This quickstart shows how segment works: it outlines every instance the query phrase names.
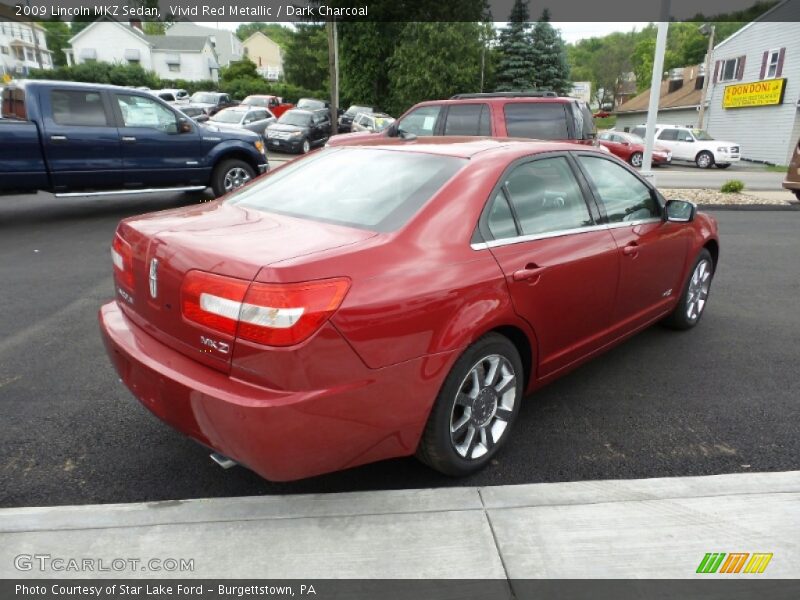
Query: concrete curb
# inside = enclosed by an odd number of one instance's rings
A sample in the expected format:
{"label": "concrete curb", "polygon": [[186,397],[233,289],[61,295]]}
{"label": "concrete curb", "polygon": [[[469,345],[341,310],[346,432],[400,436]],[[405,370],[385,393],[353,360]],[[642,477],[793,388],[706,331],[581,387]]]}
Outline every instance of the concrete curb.
{"label": "concrete curb", "polygon": [[[86,577],[84,573],[19,572],[12,567],[15,555],[47,553],[55,557],[98,557],[110,561],[116,557],[193,557],[200,577],[332,578],[647,578],[692,578],[705,552],[772,552],[775,556],[764,576],[795,578],[800,570],[800,471],[634,480],[603,481],[290,496],[192,500],[116,505],[0,509],[0,577]],[[145,577],[149,574],[135,571],[89,574],[104,577]],[[159,573],[159,577],[186,577],[187,573]]]}

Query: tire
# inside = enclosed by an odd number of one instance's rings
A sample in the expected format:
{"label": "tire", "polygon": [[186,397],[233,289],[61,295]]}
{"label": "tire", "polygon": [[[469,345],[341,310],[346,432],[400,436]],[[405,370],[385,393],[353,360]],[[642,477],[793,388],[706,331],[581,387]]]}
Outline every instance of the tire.
{"label": "tire", "polygon": [[216,165],[212,174],[212,187],[215,197],[220,197],[240,187],[256,177],[256,173],[252,166],[240,159],[228,159],[222,161]]}
{"label": "tire", "polygon": [[713,154],[707,151],[702,151],[697,154],[695,161],[696,165],[700,168],[705,169],[712,167],[714,164],[714,159]]}
{"label": "tire", "polygon": [[636,168],[641,168],[643,160],[643,156],[641,152],[634,152],[629,158],[629,163]]}
{"label": "tire", "polygon": [[308,138],[304,138],[304,139],[301,146],[300,151],[301,154],[306,154],[311,150],[311,146],[310,142]]}
{"label": "tire", "polygon": [[731,165],[731,163],[722,164],[718,163],[717,162],[715,166],[720,169],[726,169],[730,167]]}
{"label": "tire", "polygon": [[800,201],[800,190],[795,190],[794,193],[798,201]]}
{"label": "tire", "polygon": [[[464,476],[478,471],[487,464],[507,440],[521,404],[524,375],[523,365],[517,349],[506,337],[491,332],[472,344],[455,363],[447,377],[434,404],[417,450],[417,458],[434,469],[450,476]],[[494,375],[487,386],[485,378]]]}
{"label": "tire", "polygon": [[703,248],[695,261],[685,284],[679,301],[673,312],[663,320],[663,324],[670,328],[678,330],[686,330],[696,326],[703,314],[707,301],[714,272],[714,262],[708,250]]}

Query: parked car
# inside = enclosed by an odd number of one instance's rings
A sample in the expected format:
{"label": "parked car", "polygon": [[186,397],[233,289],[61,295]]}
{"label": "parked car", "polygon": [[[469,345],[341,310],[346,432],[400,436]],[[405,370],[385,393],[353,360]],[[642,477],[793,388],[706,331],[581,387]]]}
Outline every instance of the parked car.
{"label": "parked car", "polygon": [[353,121],[358,114],[367,114],[375,112],[375,108],[362,105],[352,105],[338,118],[338,133],[349,132],[350,133]]}
{"label": "parked car", "polygon": [[448,100],[429,101],[420,103],[411,108],[390,127],[378,134],[362,133],[333,137],[329,142],[330,146],[358,143],[372,136],[392,137],[413,135],[418,136],[471,136],[512,137],[570,141],[590,145],[597,145],[596,132],[592,115],[585,103],[573,98],[557,97],[553,92],[534,92],[524,93],[511,92],[507,93],[459,94]]}
{"label": "parked car", "polygon": [[[488,465],[506,442],[526,396],[659,320],[680,330],[695,327],[703,315],[719,253],[717,222],[687,201],[668,200],[624,162],[595,148],[565,143],[422,137],[411,143],[330,148],[295,161],[221,200],[179,210],[127,218],[119,224],[112,246],[116,299],[100,309],[100,326],[109,355],[125,385],[160,419],[218,453],[272,480],[293,480],[397,456],[416,455],[430,466],[450,475],[466,475]],[[643,365],[640,356],[630,355],[630,370],[658,369],[662,377],[680,377],[659,364]]]}
{"label": "parked car", "polygon": [[330,104],[328,101],[311,98],[300,98],[296,106],[297,109],[313,110],[330,109]]}
{"label": "parked car", "polygon": [[180,112],[198,122],[206,122],[209,118],[204,109],[200,107],[189,105],[181,105],[176,107]]}
{"label": "parked car", "polygon": [[331,123],[328,109],[315,110],[293,109],[283,114],[276,123],[267,127],[265,134],[268,147],[275,150],[296,153],[308,153],[313,147],[325,144],[331,134]]}
{"label": "parked car", "polygon": [[[645,148],[645,141],[640,137],[634,134],[622,132],[615,132],[608,131],[600,133],[598,137],[600,145],[608,149],[613,154],[628,162],[633,166],[638,168],[642,166],[643,159]],[[672,160],[672,152],[662,146],[654,146],[652,154],[652,165],[659,165],[670,164]]]}
{"label": "parked car", "polygon": [[278,118],[285,112],[295,107],[293,104],[285,102],[279,97],[271,95],[250,95],[245,98],[241,104],[251,106],[266,108],[268,108],[273,115]]}
{"label": "parked car", "polygon": [[352,132],[371,132],[369,133],[381,132],[394,123],[395,119],[384,113],[358,113],[354,119],[351,126]]}
{"label": "parked car", "polygon": [[246,129],[263,136],[267,127],[277,122],[276,118],[267,108],[263,108],[248,106],[238,106],[221,110],[208,120],[208,124],[223,127],[230,127]]}
{"label": "parked car", "polygon": [[0,125],[0,194],[46,191],[62,196],[98,195],[112,193],[143,193],[173,191],[198,191],[210,186],[218,197],[247,182],[269,168],[261,136],[245,130],[210,130],[148,92],[115,86],[55,81],[20,81],[4,89],[2,96],[3,121]]}
{"label": "parked car", "polygon": [[[715,166],[721,169],[728,168],[731,164],[740,160],[740,146],[733,142],[716,140],[705,131],[691,128],[671,125],[656,125],[655,139],[659,145],[671,151],[673,155],[673,160],[677,160],[694,162],[699,168],[708,168]],[[640,125],[631,132],[644,139],[645,133],[645,125]]]}
{"label": "parked car", "polygon": [[186,90],[182,89],[164,89],[160,90],[151,91],[154,95],[171,104],[177,104],[181,105],[190,103],[190,96]]}
{"label": "parked car", "polygon": [[783,188],[793,191],[799,202],[800,200],[800,138],[797,144],[788,169],[786,178],[783,184]]}
{"label": "parked car", "polygon": [[217,92],[204,92],[200,91],[193,94],[190,99],[191,105],[202,108],[209,117],[212,116],[222,109],[238,105],[238,103],[232,100],[228,94]]}

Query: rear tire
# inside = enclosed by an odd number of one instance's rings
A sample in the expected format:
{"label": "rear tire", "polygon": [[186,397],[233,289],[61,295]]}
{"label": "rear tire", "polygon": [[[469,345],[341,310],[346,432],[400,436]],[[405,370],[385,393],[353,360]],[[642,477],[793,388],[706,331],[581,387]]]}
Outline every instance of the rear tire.
{"label": "rear tire", "polygon": [[472,344],[455,363],[447,377],[434,404],[417,450],[417,457],[435,470],[451,476],[464,476],[478,471],[488,463],[506,441],[520,408],[522,398],[524,374],[521,358],[515,346],[504,336],[491,332]]}
{"label": "rear tire", "polygon": [[715,268],[710,252],[704,248],[699,254],[691,270],[678,303],[673,312],[663,320],[663,324],[670,328],[678,330],[687,330],[697,325],[705,309]]}
{"label": "rear tire", "polygon": [[707,151],[702,151],[697,154],[695,161],[698,167],[704,169],[708,169],[714,165],[714,159],[713,154]]}
{"label": "rear tire", "polygon": [[720,169],[726,169],[730,167],[731,165],[731,163],[722,164],[718,163],[717,162],[715,166]]}
{"label": "rear tire", "polygon": [[641,152],[634,152],[629,158],[629,162],[633,167],[640,168],[643,162],[643,156]]}
{"label": "rear tire", "polygon": [[800,190],[795,190],[794,193],[798,201],[800,201]]}
{"label": "rear tire", "polygon": [[240,159],[228,159],[220,162],[214,169],[212,176],[212,187],[215,197],[220,197],[243,186],[255,177],[256,173],[252,166]]}

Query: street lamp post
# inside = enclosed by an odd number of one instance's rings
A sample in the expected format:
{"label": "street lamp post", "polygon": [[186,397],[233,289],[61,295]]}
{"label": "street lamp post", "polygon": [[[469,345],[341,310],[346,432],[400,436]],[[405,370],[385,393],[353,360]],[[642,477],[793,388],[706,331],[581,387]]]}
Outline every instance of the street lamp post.
{"label": "street lamp post", "polygon": [[711,63],[714,44],[715,32],[715,26],[711,24],[705,23],[699,27],[699,31],[704,35],[708,35],[709,39],[705,63],[703,85],[699,110],[697,129],[703,129],[704,124],[705,108],[709,81],[712,76],[711,71]]}
{"label": "street lamp post", "polygon": [[658,24],[656,43],[654,55],[645,137],[645,150],[640,174],[654,182],[655,177],[652,168],[652,154],[659,104],[664,60],[669,22],[670,0],[661,0],[661,15]]}

